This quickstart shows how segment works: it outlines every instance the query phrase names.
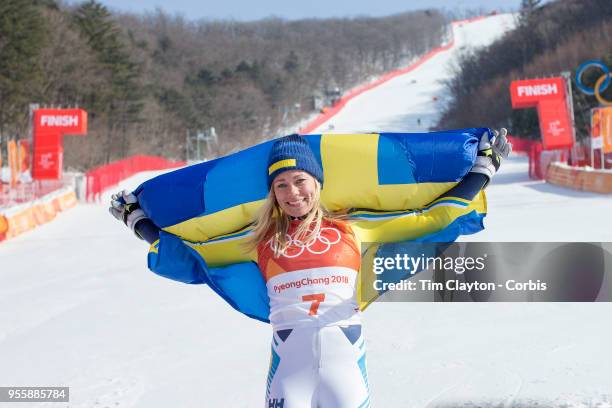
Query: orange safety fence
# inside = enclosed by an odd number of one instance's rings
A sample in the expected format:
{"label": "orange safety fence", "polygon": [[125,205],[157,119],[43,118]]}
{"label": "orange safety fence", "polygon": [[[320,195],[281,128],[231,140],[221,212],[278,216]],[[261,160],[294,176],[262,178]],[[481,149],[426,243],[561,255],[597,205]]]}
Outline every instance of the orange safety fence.
{"label": "orange safety fence", "polygon": [[612,172],[599,170],[571,167],[563,163],[556,162],[549,165],[545,180],[550,183],[583,191],[612,194]]}
{"label": "orange safety fence", "polygon": [[[513,152],[520,154],[526,154],[529,158],[529,174],[532,179],[545,180],[554,184],[575,188],[579,190],[598,192],[607,192],[610,172],[598,172],[592,169],[587,170],[583,168],[594,165],[594,169],[602,168],[601,157],[597,152],[591,159],[591,153],[587,144],[578,142],[571,148],[552,150],[544,150],[541,141],[521,139],[509,135],[508,140],[513,144]],[[612,154],[604,156],[604,169],[612,169]],[[556,165],[554,172],[549,178],[552,163]],[[561,170],[560,165],[564,166]]]}
{"label": "orange safety fence", "polygon": [[31,230],[54,219],[59,212],[64,211],[77,205],[77,200],[75,192],[70,186],[56,191],[34,201],[4,210],[0,214],[0,241],[14,237]]}
{"label": "orange safety fence", "polygon": [[162,157],[152,156],[137,155],[98,167],[91,170],[86,173],[86,201],[95,201],[100,199],[100,195],[107,189],[116,185],[125,179],[139,172],[146,171],[160,170],[185,166],[187,162],[181,161],[172,161]]}

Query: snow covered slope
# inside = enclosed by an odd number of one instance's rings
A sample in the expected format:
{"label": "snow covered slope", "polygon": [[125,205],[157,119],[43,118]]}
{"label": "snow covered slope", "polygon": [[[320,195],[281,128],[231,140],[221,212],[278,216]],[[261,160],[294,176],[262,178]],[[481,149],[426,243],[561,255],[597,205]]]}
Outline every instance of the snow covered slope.
{"label": "snow covered slope", "polygon": [[514,25],[514,15],[504,14],[465,24],[454,25],[455,44],[451,49],[435,56],[410,73],[395,78],[357,98],[350,101],[340,113],[311,133],[356,133],[373,131],[378,132],[425,132],[437,122],[439,108],[447,95],[442,81],[452,76],[452,71],[458,56],[473,48],[479,47],[490,43]]}
{"label": "snow covered slope", "polygon": [[[0,245],[0,386],[70,385],[71,403],[54,405],[74,408],[263,407],[270,348],[270,327],[237,314],[207,287],[183,285],[156,276],[146,269],[146,246],[106,213],[107,196],[100,205],[83,205],[60,215],[56,221]],[[496,402],[499,407],[532,400],[566,402],[568,406],[610,405],[603,395],[612,393],[611,304],[493,304],[376,303],[364,315],[373,406],[381,407],[432,407],[449,401]],[[527,162],[519,157],[509,160],[488,190],[489,210],[487,230],[468,239],[506,241],[553,240],[612,240],[612,216],[606,219],[596,214],[611,214],[612,197],[579,193],[527,180]],[[444,68],[464,46],[488,43],[512,23],[512,17],[501,15],[458,27],[456,48],[435,58],[405,77],[395,79],[355,99],[331,122],[337,131],[389,130],[422,131],[435,120],[437,107],[431,95],[443,96],[439,80],[448,74]],[[123,188],[133,188],[153,174],[141,174],[124,183]],[[46,407],[50,404],[21,403],[19,407]],[[416,117],[422,117],[421,127],[416,126]]]}

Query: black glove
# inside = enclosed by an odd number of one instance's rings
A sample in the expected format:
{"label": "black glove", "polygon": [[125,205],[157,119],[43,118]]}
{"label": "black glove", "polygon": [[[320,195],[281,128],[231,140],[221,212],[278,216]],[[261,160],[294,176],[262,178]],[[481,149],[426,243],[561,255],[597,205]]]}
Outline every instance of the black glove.
{"label": "black glove", "polygon": [[485,188],[498,170],[502,160],[507,158],[512,149],[512,144],[508,142],[506,135],[507,135],[507,129],[502,128],[498,131],[492,129],[492,137],[489,137],[489,131],[483,134],[479,143],[477,156],[473,168],[469,171],[471,172],[483,174],[488,178]]}
{"label": "black glove", "polygon": [[111,196],[111,206],[108,211],[118,220],[121,221],[133,231],[137,237],[142,238],[135,229],[136,224],[140,221],[148,218],[144,211],[140,208],[137,197],[133,194],[124,190]]}

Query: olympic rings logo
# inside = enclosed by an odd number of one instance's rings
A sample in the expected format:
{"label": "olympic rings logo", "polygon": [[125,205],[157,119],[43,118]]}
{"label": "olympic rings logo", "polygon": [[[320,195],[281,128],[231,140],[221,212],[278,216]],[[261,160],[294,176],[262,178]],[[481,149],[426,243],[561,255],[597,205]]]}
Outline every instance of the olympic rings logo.
{"label": "olympic rings logo", "polygon": [[[605,99],[601,94],[601,93],[605,91],[610,84],[612,75],[607,65],[601,61],[595,60],[589,60],[580,65],[576,72],[575,78],[577,86],[582,92],[588,95],[594,95],[599,102],[603,105],[612,106],[612,102]],[[597,80],[593,88],[588,87],[581,81],[585,71],[592,67],[600,68],[604,73]]]}
{"label": "olympic rings logo", "polygon": [[[289,258],[296,258],[303,254],[305,250],[315,255],[319,255],[328,252],[334,244],[340,243],[341,236],[340,232],[335,228],[331,227],[322,227],[319,234],[307,242],[304,242],[288,234],[286,235],[288,244],[282,256]],[[273,251],[276,251],[276,243],[272,239],[268,242]],[[316,243],[320,243],[320,248],[315,248]],[[325,236],[323,235],[324,231],[331,231]]]}

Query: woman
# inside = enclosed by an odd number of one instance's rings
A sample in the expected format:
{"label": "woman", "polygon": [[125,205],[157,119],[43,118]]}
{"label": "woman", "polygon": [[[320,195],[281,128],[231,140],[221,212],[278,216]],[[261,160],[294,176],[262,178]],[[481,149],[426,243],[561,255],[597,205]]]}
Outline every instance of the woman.
{"label": "woman", "polygon": [[269,159],[268,176],[269,196],[256,222],[253,243],[257,245],[258,264],[266,282],[270,303],[270,320],[273,327],[272,357],[267,390],[267,406],[306,407],[368,407],[369,396],[365,360],[365,347],[361,332],[361,321],[355,291],[361,256],[360,249],[348,223],[330,216],[320,202],[320,194],[323,183],[323,171],[304,138],[293,134],[274,143]]}
{"label": "woman", "polygon": [[[270,301],[270,321],[273,327],[272,352],[266,392],[266,407],[368,407],[370,402],[365,353],[365,344],[361,330],[361,320],[356,295],[356,287],[361,258],[359,245],[350,225],[350,218],[345,219],[329,214],[321,203],[320,195],[324,182],[322,169],[305,139],[296,134],[279,139],[274,143],[268,161],[268,178],[269,195],[255,223],[252,244],[257,250],[259,268],[265,281]],[[477,159],[470,173],[446,194],[471,200],[489,181],[498,169],[501,157],[507,157],[510,147],[506,140],[506,132],[503,128],[492,146],[486,133],[481,140]],[[114,195],[110,211],[117,218],[123,221],[140,237],[152,243],[158,239],[159,230],[139,207],[135,195],[123,193]]]}

